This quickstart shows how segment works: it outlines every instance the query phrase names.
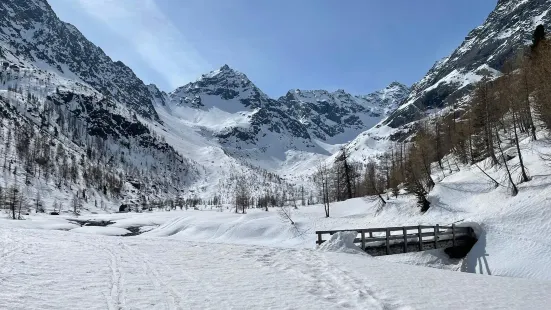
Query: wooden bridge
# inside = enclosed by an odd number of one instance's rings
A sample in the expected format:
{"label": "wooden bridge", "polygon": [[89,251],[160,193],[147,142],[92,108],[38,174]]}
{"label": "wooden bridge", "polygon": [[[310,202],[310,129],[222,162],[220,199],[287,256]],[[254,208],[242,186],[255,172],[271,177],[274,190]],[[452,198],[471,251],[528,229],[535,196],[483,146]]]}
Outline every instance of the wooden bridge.
{"label": "wooden bridge", "polygon": [[450,257],[455,258],[465,257],[477,240],[474,230],[470,227],[459,227],[454,224],[450,226],[442,226],[438,225],[432,226],[411,226],[379,228],[338,230],[324,231],[315,231],[318,237],[316,243],[319,245],[325,242],[323,235],[332,235],[338,232],[357,232],[359,236],[356,237],[354,241],[360,248],[372,256],[377,256],[397,254],[430,250],[434,249],[443,248]]}

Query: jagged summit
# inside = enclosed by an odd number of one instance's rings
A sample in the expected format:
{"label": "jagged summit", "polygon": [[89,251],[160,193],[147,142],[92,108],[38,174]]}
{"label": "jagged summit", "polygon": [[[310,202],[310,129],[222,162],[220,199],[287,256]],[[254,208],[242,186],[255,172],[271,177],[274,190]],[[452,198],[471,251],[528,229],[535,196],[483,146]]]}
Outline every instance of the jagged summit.
{"label": "jagged summit", "polygon": [[330,141],[342,143],[354,138],[360,132],[374,125],[385,117],[405,99],[409,92],[409,88],[399,83],[393,83],[384,89],[367,95],[353,95],[342,89],[332,92],[325,90],[302,90],[296,89],[288,91],[286,95],[277,99],[282,105],[287,107],[289,112],[306,126],[312,136],[324,141]]}
{"label": "jagged summit", "polygon": [[409,88],[408,86],[404,84],[397,81],[393,81],[393,82],[389,84],[386,88]]}
{"label": "jagged summit", "polygon": [[225,64],[223,66],[218,69],[202,75],[199,79],[210,78],[212,78],[218,76],[223,76],[226,78],[237,78],[248,79],[246,75],[232,68],[229,65]]}
{"label": "jagged summit", "polygon": [[[218,69],[203,75],[194,82],[192,82],[178,88],[169,94],[170,101],[176,104],[183,105],[188,105],[195,108],[207,108],[216,107],[229,112],[234,112],[262,107],[270,98],[248,79],[246,75],[231,68],[227,64]],[[226,101],[236,101],[231,104]]]}

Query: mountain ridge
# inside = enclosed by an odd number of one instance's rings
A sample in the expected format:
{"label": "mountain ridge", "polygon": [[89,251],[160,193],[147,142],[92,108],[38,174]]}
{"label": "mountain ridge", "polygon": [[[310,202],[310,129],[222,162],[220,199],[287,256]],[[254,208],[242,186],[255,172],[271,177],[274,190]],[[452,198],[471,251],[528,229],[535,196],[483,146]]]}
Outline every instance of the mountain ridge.
{"label": "mountain ridge", "polygon": [[31,0],[27,1],[6,1],[1,4],[2,8],[0,19],[0,42],[5,54],[10,52],[13,63],[25,59],[32,62],[40,68],[56,70],[63,75],[86,82],[100,91],[127,105],[139,114],[153,120],[159,120],[157,116],[145,85],[128,66],[121,61],[114,61],[97,46],[88,40],[84,36],[75,26],[60,20],[47,2],[40,0]]}
{"label": "mountain ridge", "polygon": [[[257,109],[266,109],[267,113],[261,112],[252,116],[253,119],[264,115],[259,122],[270,123],[269,115],[288,120],[289,126],[285,125],[271,126],[276,131],[286,127],[293,127],[290,131],[293,136],[305,139],[315,138],[323,141],[327,141],[352,129],[354,129],[346,138],[342,138],[336,142],[343,143],[353,139],[354,135],[372,126],[385,117],[405,96],[410,90],[405,85],[394,82],[384,89],[365,95],[353,95],[341,90],[332,92],[325,90],[307,90],[291,89],[287,94],[276,99],[271,98],[262,91],[244,74],[231,68],[226,64],[220,68],[204,74],[195,81],[177,88],[168,94],[170,100],[173,104],[208,110],[215,107],[230,113],[235,113]],[[225,139],[233,135],[243,139],[254,140],[259,131],[246,134],[240,129],[236,129],[233,133],[227,132],[221,137]]]}
{"label": "mountain ridge", "polygon": [[448,56],[436,62],[423,78],[412,86],[412,90],[408,97],[396,111],[383,123],[394,129],[422,118],[427,110],[462,104],[473,89],[473,85],[487,75],[490,78],[498,76],[505,61],[525,47],[531,40],[532,33],[538,24],[548,24],[551,20],[551,0],[499,0],[495,8],[488,16],[482,25],[476,27],[467,34],[464,41]]}

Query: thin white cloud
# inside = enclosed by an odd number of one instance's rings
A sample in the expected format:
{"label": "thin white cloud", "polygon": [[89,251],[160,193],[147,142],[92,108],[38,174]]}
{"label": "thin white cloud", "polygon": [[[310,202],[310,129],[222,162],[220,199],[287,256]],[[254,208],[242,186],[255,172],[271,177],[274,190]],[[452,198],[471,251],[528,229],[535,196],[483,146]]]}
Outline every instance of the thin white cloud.
{"label": "thin white cloud", "polygon": [[186,39],[179,29],[166,17],[153,0],[76,0],[83,10],[107,26],[113,31],[129,41],[137,54],[141,56],[143,60],[150,64],[150,68],[156,71],[162,76],[175,88],[193,80],[211,68],[209,64]]}

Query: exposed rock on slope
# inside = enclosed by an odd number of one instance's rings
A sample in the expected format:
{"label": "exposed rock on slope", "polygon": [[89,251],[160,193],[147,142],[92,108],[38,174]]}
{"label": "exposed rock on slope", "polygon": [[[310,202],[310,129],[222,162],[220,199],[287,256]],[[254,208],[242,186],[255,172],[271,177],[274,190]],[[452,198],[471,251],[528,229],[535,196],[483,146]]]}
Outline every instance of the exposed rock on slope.
{"label": "exposed rock on slope", "polygon": [[151,101],[149,92],[146,86],[134,73],[131,69],[119,61],[113,61],[98,47],[89,41],[74,26],[60,21],[47,2],[43,0],[9,0],[0,2],[0,45],[4,51],[3,56],[16,63],[31,62],[42,69],[55,70],[64,76],[69,78],[86,82],[100,92],[124,104],[144,117],[154,120],[159,120]]}
{"label": "exposed rock on slope", "polygon": [[500,0],[494,10],[482,25],[472,30],[467,36],[464,41],[451,55],[436,63],[422,80],[413,85],[412,91],[399,109],[393,112],[384,123],[392,127],[398,127],[422,117],[427,109],[439,108],[459,102],[467,96],[473,88],[473,84],[481,80],[485,75],[496,76],[501,68],[505,61],[521,48],[530,42],[532,33],[537,25],[551,22],[551,0]]}

